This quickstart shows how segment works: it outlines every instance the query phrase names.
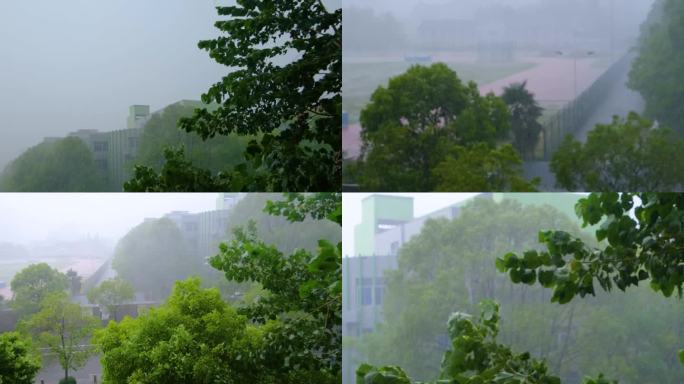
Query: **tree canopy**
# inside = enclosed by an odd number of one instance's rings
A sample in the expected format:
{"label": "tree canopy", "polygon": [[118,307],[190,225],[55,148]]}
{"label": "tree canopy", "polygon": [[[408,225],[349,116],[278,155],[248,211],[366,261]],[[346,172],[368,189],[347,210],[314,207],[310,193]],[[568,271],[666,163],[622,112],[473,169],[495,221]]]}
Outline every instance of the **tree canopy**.
{"label": "tree canopy", "polygon": [[92,336],[94,330],[100,326],[100,320],[85,313],[79,304],[73,303],[64,292],[48,294],[41,303],[41,309],[22,324],[21,327],[31,333],[39,345],[49,348],[51,352],[58,356],[59,362],[65,373],[64,380],[69,379],[69,370],[76,370],[84,365],[89,357],[96,352],[94,348],[83,344]]}
{"label": "tree canopy", "polygon": [[48,296],[53,293],[65,292],[69,287],[69,283],[66,275],[44,263],[30,265],[22,270],[14,276],[10,284],[14,296],[11,304],[13,309],[22,317],[34,314],[40,310],[42,301]]}
{"label": "tree canopy", "polygon": [[136,290],[147,294],[151,298],[159,299],[169,294],[175,281],[184,278],[198,272],[203,261],[191,254],[183,234],[173,221],[167,218],[155,220],[148,220],[129,231],[118,243],[115,250],[112,266],[121,278],[131,283]]}
{"label": "tree canopy", "polygon": [[[485,364],[486,369],[445,372],[439,360],[447,350],[454,348],[454,336],[445,331],[444,322],[455,312],[477,314],[476,303],[492,299],[501,304],[501,318],[495,343],[512,351],[510,368],[517,364],[517,357],[526,353],[530,360],[542,363],[549,375],[556,376],[564,382],[579,383],[585,376],[596,377],[601,371],[608,377],[626,382],[652,382],[677,384],[684,373],[684,368],[676,356],[684,345],[684,329],[681,324],[682,304],[663,297],[655,297],[647,286],[635,287],[623,296],[596,291],[596,297],[570,301],[564,305],[549,304],[552,299],[573,294],[568,286],[581,286],[584,278],[566,271],[579,261],[592,271],[590,259],[579,260],[569,249],[580,242],[595,254],[605,249],[607,261],[613,255],[613,263],[605,266],[612,278],[623,275],[624,265],[629,263],[630,248],[617,247],[611,251],[591,235],[602,228],[602,221],[579,230],[578,222],[548,206],[521,205],[513,201],[482,198],[460,208],[458,216],[450,222],[444,219],[426,221],[422,230],[399,250],[397,270],[383,273],[385,288],[382,297],[382,321],[373,332],[345,339],[345,347],[354,346],[358,357],[352,354],[352,365],[367,361],[374,366],[400,366],[407,377],[423,381],[455,378],[454,372],[471,375],[502,371],[496,359],[481,359],[483,354],[473,354],[464,361]],[[568,236],[572,241],[553,240],[557,251],[567,263],[565,267],[527,264],[545,262],[546,245],[538,242],[540,231],[546,240],[561,239],[560,235],[546,235],[550,228]],[[649,210],[669,212],[674,203],[665,196]],[[615,217],[613,229],[604,228],[610,233],[627,236],[617,224],[623,216],[630,216],[626,207],[622,216]],[[676,219],[678,209],[672,216],[660,216],[661,228]],[[674,256],[656,268],[668,268],[681,262]],[[458,344],[475,348],[482,341],[469,333],[464,333],[474,344]],[[508,277],[496,271],[507,263],[518,263],[507,269]],[[657,225],[643,229],[659,239]],[[539,194],[536,199],[558,200],[557,194],[547,195]],[[515,375],[502,378],[504,383],[519,383]],[[554,271],[553,285],[545,285],[550,270]],[[587,379],[587,383],[608,383],[605,378]],[[586,207],[586,211],[596,215],[598,209]],[[670,244],[668,237],[662,236],[662,244]],[[624,251],[625,259],[614,259]],[[672,294],[678,288],[665,287]],[[556,286],[565,293],[556,294]],[[510,252],[517,256],[502,256]],[[663,277],[657,283],[670,280]]]}
{"label": "tree canopy", "polygon": [[559,186],[571,191],[675,191],[684,189],[684,140],[679,139],[674,132],[666,128],[655,128],[652,122],[631,112],[626,119],[614,118],[612,124],[599,124],[588,134],[587,141],[583,144],[568,136],[553,156],[550,165]]}
{"label": "tree canopy", "polygon": [[249,365],[253,355],[262,348],[261,330],[248,323],[245,317],[240,315],[223,301],[217,288],[201,289],[199,278],[176,282],[172,294],[164,304],[134,319],[126,317],[120,322],[110,322],[107,327],[96,333],[96,341],[103,354],[101,360],[105,382],[116,384],[137,383],[227,383],[256,382],[262,376],[258,367]]}
{"label": "tree canopy", "polygon": [[115,278],[104,281],[98,286],[88,291],[87,296],[89,301],[105,308],[114,321],[118,321],[117,311],[117,307],[126,301],[134,298],[135,291],[132,285],[126,281],[120,278]]}
{"label": "tree canopy", "polygon": [[41,367],[40,361],[40,357],[33,354],[31,345],[29,340],[24,339],[19,333],[14,332],[0,333],[0,383],[25,384],[33,384],[35,376]]}
{"label": "tree canopy", "polygon": [[204,106],[202,103],[185,101],[168,106],[158,113],[153,114],[144,126],[140,138],[136,155],[132,163],[149,167],[158,172],[163,166],[165,162],[164,149],[168,147],[182,147],[187,160],[198,167],[216,173],[230,167],[236,166],[244,160],[243,154],[250,137],[233,134],[218,136],[203,141],[199,134],[186,132],[178,128],[178,120],[184,117],[190,117],[196,108]]}
{"label": "tree canopy", "polygon": [[534,151],[539,140],[539,136],[542,130],[542,126],[539,122],[539,119],[542,115],[543,110],[536,101],[533,94],[526,89],[526,82],[515,83],[505,87],[501,98],[508,106],[511,116],[511,126],[514,137],[514,145],[517,151],[526,159],[531,159],[534,155]]}
{"label": "tree canopy", "polygon": [[[205,104],[217,103],[216,109],[198,108],[192,117],[180,119],[181,129],[196,133],[204,139],[231,134],[253,137],[244,153],[245,163],[214,175],[208,170],[187,164],[179,168],[183,158],[167,151],[167,162],[159,174],[148,167],[137,167],[131,190],[188,190],[195,186],[202,186],[204,190],[217,190],[228,184],[228,190],[268,190],[279,191],[340,190],[341,171],[341,37],[341,9],[329,10],[321,0],[302,0],[291,2],[259,2],[238,0],[235,6],[217,6],[218,14],[229,18],[214,23],[223,35],[214,39],[199,42],[199,48],[208,51],[211,58],[231,69],[229,73],[201,96]],[[191,174],[186,179],[194,179],[197,172],[206,175],[206,184],[180,185],[164,181],[165,176],[184,172]]]}
{"label": "tree canopy", "polygon": [[68,137],[63,139],[42,143],[27,150],[6,167],[0,178],[0,190],[10,192],[91,192],[102,191],[106,189],[106,177],[98,167],[90,150],[79,137]]}
{"label": "tree canopy", "polygon": [[[480,190],[484,183],[486,190],[510,187],[514,184],[526,184],[524,190],[532,189],[534,184],[527,184],[522,177],[519,156],[515,151],[508,149],[496,150],[497,144],[508,137],[510,129],[510,115],[506,105],[501,99],[492,94],[481,96],[476,83],[463,84],[455,72],[443,63],[428,66],[413,66],[403,74],[390,79],[387,87],[381,86],[372,94],[370,102],[361,112],[362,137],[363,145],[361,157],[357,163],[352,165],[352,175],[364,190],[388,190],[433,191],[439,185],[452,190]],[[466,164],[473,166],[472,156],[486,163],[499,164],[503,155],[511,165],[506,167],[496,167],[501,176],[495,181],[486,181],[489,176],[486,167],[467,168],[472,177],[457,179],[445,170],[458,162],[462,170]],[[513,178],[521,182],[512,183]]]}
{"label": "tree canopy", "polygon": [[682,46],[684,39],[684,24],[682,20],[684,16],[684,3],[677,0],[659,0],[654,3],[652,12],[642,28],[638,49],[638,57],[634,60],[630,74],[628,85],[642,95],[646,102],[646,115],[662,124],[670,126],[684,135],[684,110],[680,107],[684,101],[684,89],[680,86],[684,81],[684,51]]}
{"label": "tree canopy", "polygon": [[[326,384],[339,383],[341,378],[341,243],[334,244],[322,239],[316,252],[297,249],[286,255],[275,246],[266,244],[248,227],[235,230],[235,239],[220,246],[220,253],[211,259],[211,265],[223,272],[228,280],[240,282],[251,281],[259,284],[264,288],[255,299],[240,303],[234,308],[225,302],[217,288],[202,289],[198,277],[176,282],[172,294],[164,304],[145,313],[136,319],[125,317],[120,323],[112,322],[103,330],[97,333],[96,340],[103,353],[102,362],[106,382],[173,383],[199,382],[206,383],[248,383],[283,384],[316,383]],[[333,221],[337,226],[341,225],[341,195],[321,193],[313,195],[289,194],[285,200],[268,203],[266,209],[269,213],[282,215],[293,221],[301,221],[306,218]]]}
{"label": "tree canopy", "polygon": [[606,245],[599,248],[592,246],[562,230],[552,230],[540,232],[539,239],[547,249],[542,251],[527,251],[521,257],[515,253],[508,253],[497,261],[498,270],[509,273],[512,281],[533,284],[538,281],[541,286],[553,289],[552,301],[565,304],[577,296],[595,295],[595,283],[608,292],[615,286],[624,292],[629,286],[638,286],[641,281],[650,280],[651,288],[667,297],[676,291],[681,299],[683,294],[684,276],[684,256],[681,251],[684,246],[684,195],[673,193],[594,193],[578,201],[577,212],[585,225],[600,225],[595,234],[597,242],[607,241]]}

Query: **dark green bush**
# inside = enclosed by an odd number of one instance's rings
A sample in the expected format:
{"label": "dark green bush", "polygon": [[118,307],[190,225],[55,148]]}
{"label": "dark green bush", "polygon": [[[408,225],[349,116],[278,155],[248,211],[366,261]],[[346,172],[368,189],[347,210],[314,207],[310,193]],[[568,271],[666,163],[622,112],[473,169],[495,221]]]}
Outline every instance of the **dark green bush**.
{"label": "dark green bush", "polygon": [[59,384],[77,384],[77,383],[76,379],[72,377],[67,377],[69,378],[64,378],[59,381]]}

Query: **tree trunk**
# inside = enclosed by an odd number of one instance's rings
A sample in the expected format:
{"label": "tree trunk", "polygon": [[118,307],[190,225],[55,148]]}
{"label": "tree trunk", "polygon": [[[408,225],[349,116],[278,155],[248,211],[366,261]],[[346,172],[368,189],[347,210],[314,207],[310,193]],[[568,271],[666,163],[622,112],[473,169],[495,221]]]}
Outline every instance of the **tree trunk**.
{"label": "tree trunk", "polygon": [[62,348],[63,352],[65,356],[65,366],[63,367],[65,370],[65,382],[68,378],[69,363],[69,359],[66,355],[65,336],[64,337],[65,329],[65,320],[64,316],[62,316],[62,320],[60,333]]}

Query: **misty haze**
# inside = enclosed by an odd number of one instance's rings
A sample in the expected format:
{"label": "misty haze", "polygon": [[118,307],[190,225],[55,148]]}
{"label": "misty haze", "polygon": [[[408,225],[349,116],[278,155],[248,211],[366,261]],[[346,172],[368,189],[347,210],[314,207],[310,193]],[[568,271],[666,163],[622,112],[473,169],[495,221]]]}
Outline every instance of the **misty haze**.
{"label": "misty haze", "polygon": [[[163,191],[168,192],[322,190],[339,190],[339,172],[341,111],[335,106],[341,102],[341,13],[339,0],[279,4],[262,12],[260,3],[237,4],[234,0],[117,1],[103,4],[79,0],[53,1],[40,0],[32,2],[4,2],[0,6],[0,117],[0,133],[0,191],[20,192]],[[196,173],[209,174],[201,184],[179,183],[164,179],[165,174],[183,172],[189,180]],[[283,22],[283,13],[293,20],[308,20],[291,26]],[[189,164],[181,169],[173,168],[179,160]],[[289,172],[280,172],[285,163]]]}
{"label": "misty haze", "polygon": [[[339,194],[302,195],[224,193],[212,194],[0,194],[1,225],[4,230],[0,237],[0,362],[13,364],[0,370],[0,381],[20,384],[69,382],[74,377],[79,383],[126,382],[142,375],[146,378],[138,382],[204,382],[198,378],[209,374],[213,379],[205,382],[218,383],[229,377],[241,382],[277,382],[297,384],[299,375],[315,377],[314,382],[338,383],[341,363],[341,286],[326,293],[320,290],[340,281],[341,237],[340,227],[341,199]],[[278,340],[282,337],[289,344],[295,337],[285,336],[293,329],[298,330],[301,345],[291,353],[306,356],[310,364],[322,367],[290,367],[281,361],[272,365],[257,357],[271,353],[273,359],[291,359]],[[175,356],[184,353],[192,365],[168,366],[168,358],[158,355],[160,347]],[[166,344],[183,337],[190,330],[201,343],[171,346]],[[313,351],[328,350],[324,356],[318,358]],[[322,332],[331,338],[315,341]],[[229,344],[232,352],[226,354],[222,347]],[[255,359],[244,367],[244,359]]]}
{"label": "misty haze", "polygon": [[[343,106],[343,143],[346,188],[373,191],[445,191],[620,190],[667,191],[684,189],[684,170],[680,153],[684,148],[681,114],[682,91],[671,89],[673,83],[680,84],[684,71],[679,58],[684,29],[678,21],[684,12],[681,2],[673,0],[616,1],[612,0],[551,0],[501,1],[497,0],[373,1],[350,0],[344,3]],[[661,157],[663,153],[677,153],[673,168]],[[638,136],[644,137],[645,146],[635,142]]]}

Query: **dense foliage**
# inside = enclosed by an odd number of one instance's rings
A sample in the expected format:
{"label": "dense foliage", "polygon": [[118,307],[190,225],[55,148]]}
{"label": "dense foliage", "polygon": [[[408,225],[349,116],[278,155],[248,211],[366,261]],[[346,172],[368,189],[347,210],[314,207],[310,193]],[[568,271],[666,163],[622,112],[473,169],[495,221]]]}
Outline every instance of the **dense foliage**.
{"label": "dense foliage", "polygon": [[[528,253],[541,254],[542,247],[538,244],[538,234],[554,227],[592,248],[598,246],[588,234],[601,227],[590,227],[581,232],[569,217],[540,202],[548,201],[564,211],[572,212],[570,208],[581,196],[550,194],[536,194],[537,205],[523,205],[505,199],[500,203],[485,199],[478,199],[461,208],[458,217],[453,220],[434,220],[426,222],[420,234],[415,236],[399,250],[398,270],[384,272],[385,285],[382,314],[384,320],[373,333],[347,339],[345,347],[353,346],[361,355],[352,364],[367,361],[376,366],[401,366],[409,377],[426,381],[439,379],[441,370],[440,358],[450,345],[451,338],[444,332],[444,322],[452,312],[476,313],[476,302],[493,299],[501,304],[502,317],[497,342],[519,352],[527,351],[545,362],[551,371],[565,382],[579,383],[585,375],[597,375],[600,371],[612,378],[631,383],[650,382],[678,384],[684,372],[684,368],[677,359],[677,354],[684,344],[684,326],[681,322],[682,305],[663,298],[654,297],[646,287],[635,288],[626,295],[611,295],[597,292],[597,297],[561,306],[548,304],[554,293],[544,288],[514,282],[532,282],[530,272],[525,270],[514,273],[515,280],[496,272],[495,264],[500,266],[504,259],[495,262],[499,256],[515,251],[521,264]],[[539,267],[535,274],[535,279],[545,274],[548,267]]]}
{"label": "dense foliage", "polygon": [[117,313],[118,307],[126,301],[134,298],[134,289],[132,285],[126,281],[120,278],[113,278],[103,282],[98,286],[88,291],[87,296],[89,301],[105,308],[110,316],[115,321],[119,321]]}
{"label": "dense foliage", "polygon": [[41,366],[39,357],[33,354],[30,342],[24,339],[16,332],[0,333],[0,384],[34,384],[34,378]]}
{"label": "dense foliage", "polygon": [[[341,9],[328,10],[321,0],[302,0],[286,2],[261,2],[238,0],[235,6],[217,6],[219,15],[229,17],[214,24],[224,34],[216,39],[199,42],[199,47],[209,52],[211,58],[230,68],[231,72],[202,95],[202,102],[219,104],[217,109],[199,108],[191,118],[180,119],[181,129],[196,133],[204,139],[231,134],[253,137],[244,153],[246,162],[216,175],[202,168],[182,163],[183,158],[168,151],[167,161],[159,175],[148,167],[138,167],[129,190],[189,190],[193,187],[200,187],[204,190],[340,190],[341,171],[341,17]],[[196,173],[206,173],[206,184],[182,185],[164,180],[165,175],[175,175],[189,171],[188,179],[193,180]],[[233,183],[245,179],[249,181]]]}
{"label": "dense foliage", "polygon": [[204,261],[192,256],[189,251],[188,246],[179,228],[169,219],[159,219],[157,220],[148,220],[129,231],[119,242],[116,247],[112,266],[117,272],[118,276],[132,284],[136,291],[144,292],[151,298],[157,299],[162,298],[170,293],[175,281],[196,273]]}
{"label": "dense foliage", "polygon": [[[266,369],[284,374],[284,378],[289,377],[291,369],[308,382],[335,383],[341,381],[341,302],[342,298],[341,275],[341,241],[335,245],[321,238],[316,254],[302,249],[297,249],[287,256],[274,246],[267,245],[250,230],[243,231],[237,230],[235,239],[228,244],[221,244],[221,253],[210,260],[212,266],[224,272],[228,280],[257,282],[268,292],[257,302],[239,309],[253,322],[259,324],[267,324],[271,321],[276,321],[276,325],[263,335],[268,344],[264,362]],[[289,194],[287,200],[269,203],[266,208],[271,214],[284,215],[289,221],[302,221],[307,217],[319,220],[329,220],[341,226],[341,194],[320,193],[312,196]]]}
{"label": "dense foliage", "polygon": [[684,80],[684,3],[678,0],[657,0],[647,21],[642,27],[642,33],[639,44],[639,54],[633,64],[628,85],[642,95],[646,102],[646,112],[647,116],[684,133],[684,109],[680,108],[684,100],[684,88],[680,87]]}
{"label": "dense foliage", "polygon": [[503,191],[524,192],[535,191],[539,181],[535,180],[529,181],[523,178],[522,161],[511,145],[506,145],[494,149],[483,143],[479,143],[468,148],[464,147],[457,147],[454,155],[449,155],[439,164],[434,169],[433,174],[438,182],[436,186],[436,191],[470,191],[474,192],[485,191]]}
{"label": "dense foliage", "polygon": [[[476,322],[468,313],[455,312],[450,316],[447,324],[451,346],[442,357],[440,378],[434,383],[475,384],[493,383],[502,384],[561,384],[560,378],[549,374],[546,362],[532,358],[528,352],[516,354],[507,346],[497,343],[496,339],[499,331],[499,305],[491,301],[480,302],[481,312]],[[377,368],[366,364],[359,367],[357,371],[357,384],[412,384],[413,382],[401,368],[392,366]],[[583,384],[613,384],[599,375],[598,379],[585,378]]]}
{"label": "dense foliage", "polygon": [[10,284],[14,296],[10,306],[22,317],[32,315],[40,310],[42,301],[48,296],[53,293],[66,291],[69,287],[67,276],[44,263],[30,265],[22,270],[14,276]]}
{"label": "dense foliage", "polygon": [[611,124],[598,124],[588,135],[586,143],[581,143],[568,136],[553,156],[550,165],[559,186],[571,191],[669,191],[682,190],[684,186],[684,140],[679,139],[673,131],[665,128],[654,128],[653,123],[631,112],[626,119],[615,118]]}
{"label": "dense foliage", "polygon": [[135,319],[126,316],[120,323],[110,322],[106,328],[96,334],[96,340],[103,354],[101,360],[105,382],[114,384],[139,383],[244,383],[249,382],[256,383],[261,374],[259,367],[250,365],[254,354],[260,351],[262,344],[261,331],[248,323],[245,317],[239,315],[223,301],[217,289],[201,289],[199,279],[176,282],[173,292],[165,304],[146,313]]}
{"label": "dense foliage", "polygon": [[83,308],[78,304],[72,302],[64,292],[50,294],[41,303],[41,309],[24,323],[20,327],[31,333],[39,345],[47,348],[58,357],[59,362],[65,373],[64,378],[69,378],[69,371],[78,369],[84,365],[89,357],[95,353],[95,349],[85,344],[100,325],[99,319],[85,313]]}
{"label": "dense foliage", "polygon": [[195,133],[188,133],[179,129],[177,125],[179,118],[190,117],[195,109],[204,105],[200,103],[186,101],[168,106],[160,112],[153,114],[143,128],[136,155],[132,162],[138,165],[146,166],[158,172],[163,167],[165,160],[164,149],[168,147],[183,147],[187,160],[198,167],[209,170],[214,173],[239,164],[243,159],[243,153],[249,138],[232,134],[224,136],[219,136],[203,141],[201,137]]}
{"label": "dense foliage", "polygon": [[607,241],[606,247],[596,248],[562,230],[552,230],[539,233],[539,239],[547,248],[543,251],[527,251],[521,256],[511,252],[496,261],[500,271],[509,273],[512,281],[533,284],[538,281],[543,287],[553,288],[552,300],[562,304],[570,302],[576,296],[595,295],[595,283],[608,292],[615,286],[624,292],[629,286],[638,286],[641,281],[650,280],[651,288],[667,297],[676,291],[681,299],[683,294],[684,276],[684,195],[672,193],[622,193],[595,193],[577,203],[577,212],[585,225],[601,225],[594,233],[598,241]]}
{"label": "dense foliage", "polygon": [[[315,254],[298,247],[287,255],[256,237],[253,226],[235,230],[234,240],[220,246],[220,253],[211,259],[211,264],[223,272],[228,280],[240,282],[250,281],[263,287],[257,299],[247,301],[234,308],[225,302],[217,288],[202,289],[198,278],[176,282],[173,292],[166,303],[134,319],[126,317],[120,323],[112,322],[96,335],[103,354],[102,361],[106,383],[185,383],[190,382],[213,383],[248,383],[283,384],[315,383],[328,384],[341,382],[341,243],[334,245],[322,239]],[[328,219],[341,226],[341,194],[321,194],[312,195],[290,194],[284,200],[268,203],[266,210],[273,214],[281,214],[293,221]]]}
{"label": "dense foliage", "polygon": [[312,252],[317,251],[319,239],[325,239],[335,244],[341,240],[341,232],[339,227],[335,222],[305,216],[301,221],[289,221],[286,217],[271,214],[263,209],[270,202],[274,204],[287,200],[282,194],[253,193],[246,196],[231,210],[228,219],[227,240],[231,240],[234,236],[232,232],[239,227],[247,225],[253,220],[258,237],[266,244],[274,244],[281,252],[288,254],[299,248]]}
{"label": "dense foliage", "polygon": [[[439,179],[434,170],[449,158],[460,161],[462,156],[472,155],[471,147],[475,145],[483,146],[491,151],[476,150],[477,156],[490,163],[499,163],[501,154],[495,151],[497,142],[507,138],[510,130],[510,116],[506,104],[492,93],[481,97],[476,83],[463,84],[455,72],[442,63],[428,67],[413,66],[404,74],[391,78],[387,87],[380,86],[373,94],[370,103],[361,111],[363,149],[360,160],[354,166],[353,176],[364,190],[395,190],[428,191],[433,190],[441,183],[445,188],[471,190],[479,189],[485,174],[472,185],[446,184],[449,180]],[[519,155],[513,151],[503,150],[507,158],[512,157],[512,167],[500,167],[497,171],[505,173],[495,178],[512,179],[522,179],[520,169],[515,166],[519,161]],[[499,186],[495,182],[487,185],[489,191]],[[486,169],[474,169],[471,173],[486,172]]]}
{"label": "dense foliage", "polygon": [[92,153],[85,143],[79,137],[68,137],[63,139],[42,143],[29,149],[7,166],[0,177],[0,190],[10,192],[91,192],[106,190],[106,177],[97,166]]}
{"label": "dense foliage", "polygon": [[529,159],[533,158],[535,149],[538,142],[542,127],[539,120],[542,115],[543,110],[536,101],[533,94],[526,89],[526,82],[515,83],[505,87],[501,98],[508,106],[511,116],[511,126],[514,137],[514,145],[516,149],[525,159]]}

